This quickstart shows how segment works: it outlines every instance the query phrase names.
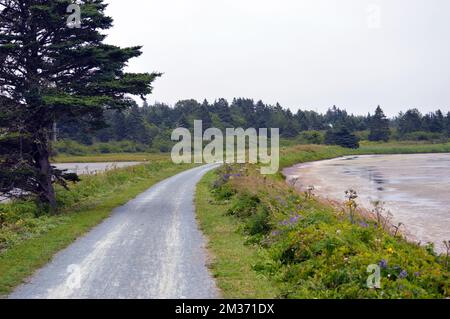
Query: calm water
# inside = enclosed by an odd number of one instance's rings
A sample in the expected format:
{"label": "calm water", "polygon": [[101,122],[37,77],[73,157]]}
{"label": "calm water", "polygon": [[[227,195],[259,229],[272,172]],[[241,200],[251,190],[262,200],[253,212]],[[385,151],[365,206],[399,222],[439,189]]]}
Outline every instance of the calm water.
{"label": "calm water", "polygon": [[140,162],[101,162],[99,163],[72,163],[58,164],[54,164],[55,167],[62,170],[66,170],[69,172],[78,173],[76,174],[82,175],[86,174],[87,175],[92,174],[99,173],[115,169],[133,166],[141,164]]}
{"label": "calm water", "polygon": [[[102,162],[100,163],[75,163],[57,164],[53,164],[57,169],[66,170],[68,172],[75,173],[81,175],[87,175],[99,173],[115,169],[120,168],[128,167],[138,165],[141,163],[139,162]],[[0,194],[0,203],[4,203],[7,202],[7,198],[6,198]],[[21,190],[16,190],[19,192]]]}
{"label": "calm water", "polygon": [[298,178],[297,187],[303,189],[310,185],[314,185],[316,189],[315,193],[324,198],[341,201],[345,200],[344,193],[346,189],[353,188],[359,193],[359,204],[368,209],[373,209],[372,201],[383,201],[384,205],[393,215],[393,222],[405,224],[408,235],[412,240],[419,241],[423,243],[434,242],[438,251],[443,252],[443,240],[450,240],[450,154],[419,154],[417,155],[392,155],[347,157],[324,161],[297,165],[287,169],[284,172],[288,179]]}

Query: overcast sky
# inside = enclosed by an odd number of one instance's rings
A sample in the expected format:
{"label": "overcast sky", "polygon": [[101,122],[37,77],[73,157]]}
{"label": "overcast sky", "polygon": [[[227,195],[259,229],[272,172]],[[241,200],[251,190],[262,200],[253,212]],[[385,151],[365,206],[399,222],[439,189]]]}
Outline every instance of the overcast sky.
{"label": "overcast sky", "polygon": [[219,98],[247,97],[271,103],[278,103],[295,111],[300,108],[322,111],[335,104],[355,114],[366,114],[380,104],[390,116],[409,107],[417,107],[424,113],[438,108],[450,112],[450,0],[143,0],[107,0],[110,4],[107,13],[115,19],[114,27],[109,33],[108,42],[123,46],[144,45],[144,55],[130,63],[130,70],[140,72],[160,71],[165,75],[156,81],[154,93],[149,100],[172,104],[181,99],[213,100]]}

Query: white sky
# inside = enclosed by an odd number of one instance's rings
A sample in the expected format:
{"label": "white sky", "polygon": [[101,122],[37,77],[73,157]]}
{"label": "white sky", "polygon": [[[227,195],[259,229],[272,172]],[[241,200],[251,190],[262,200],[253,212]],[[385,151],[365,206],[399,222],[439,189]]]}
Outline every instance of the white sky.
{"label": "white sky", "polygon": [[300,108],[322,111],[335,104],[357,114],[372,112],[379,103],[390,116],[410,107],[416,107],[425,113],[440,108],[444,111],[450,111],[450,0],[143,0],[107,0],[110,4],[107,13],[115,19],[114,27],[109,33],[108,42],[121,46],[144,45],[144,55],[130,63],[130,70],[138,72],[160,71],[165,74],[154,83],[155,89],[149,100],[172,104],[181,99],[194,98],[198,100],[208,99],[242,97],[261,99],[267,103],[278,103],[295,111]]}

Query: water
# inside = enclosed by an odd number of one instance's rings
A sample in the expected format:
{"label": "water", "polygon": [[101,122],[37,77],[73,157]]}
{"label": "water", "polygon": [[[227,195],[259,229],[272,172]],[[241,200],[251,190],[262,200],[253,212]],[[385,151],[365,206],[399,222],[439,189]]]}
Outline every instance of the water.
{"label": "water", "polygon": [[[53,164],[56,168],[61,170],[65,170],[70,173],[75,173],[79,175],[88,175],[105,172],[110,170],[127,167],[133,166],[141,164],[140,162],[101,162],[99,163],[73,163],[57,164]],[[0,204],[8,201],[8,199],[0,194]],[[20,193],[20,189],[14,191]]]}
{"label": "water", "polygon": [[80,175],[87,175],[92,174],[99,173],[115,169],[133,166],[140,164],[140,162],[101,162],[97,163],[74,163],[54,164],[55,167],[62,170],[66,170],[69,172],[76,173]]}
{"label": "water", "polygon": [[393,223],[404,223],[408,237],[412,240],[424,243],[433,242],[440,253],[444,251],[443,240],[450,240],[450,154],[417,154],[413,155],[382,155],[345,157],[336,159],[297,165],[283,171],[289,180],[299,178],[295,186],[303,191],[308,185],[314,185],[316,194],[323,198],[335,201],[345,201],[344,193],[346,189],[353,188],[358,192],[360,205],[369,210],[373,208],[372,201],[379,201],[384,202],[384,207],[393,214]]}

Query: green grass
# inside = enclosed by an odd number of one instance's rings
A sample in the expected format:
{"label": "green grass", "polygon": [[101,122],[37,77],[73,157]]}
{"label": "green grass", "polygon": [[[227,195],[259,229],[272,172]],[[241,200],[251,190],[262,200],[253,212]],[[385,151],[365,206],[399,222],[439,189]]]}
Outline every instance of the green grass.
{"label": "green grass", "polygon": [[245,244],[246,238],[239,231],[240,223],[232,217],[225,214],[229,207],[227,203],[217,204],[210,192],[210,187],[215,177],[215,172],[210,172],[203,179],[197,187],[196,202],[197,214],[200,226],[203,232],[209,238],[208,248],[212,258],[211,269],[224,298],[275,298],[279,292],[276,287],[271,283],[269,278],[262,274],[259,274],[252,269],[252,265],[256,264],[258,260],[257,252],[254,247]]}
{"label": "green grass", "polygon": [[25,202],[0,205],[1,226],[0,231],[0,281],[0,295],[5,295],[9,293],[35,271],[50,261],[55,253],[66,247],[79,237],[110,215],[113,209],[126,203],[156,183],[166,178],[174,175],[193,166],[189,165],[176,165],[169,162],[153,162],[148,164],[116,170],[94,176],[84,176],[82,182],[72,187],[69,192],[58,188],[58,201],[62,210],[61,214],[57,216],[40,215],[34,204]]}
{"label": "green grass", "polygon": [[148,162],[166,160],[170,160],[170,154],[160,153],[113,153],[109,154],[79,155],[68,155],[62,154],[57,156],[53,158],[53,163],[86,163],[109,162]]}

